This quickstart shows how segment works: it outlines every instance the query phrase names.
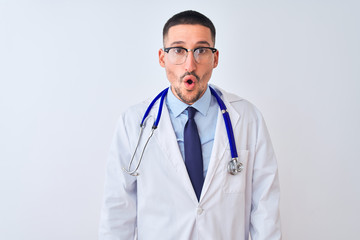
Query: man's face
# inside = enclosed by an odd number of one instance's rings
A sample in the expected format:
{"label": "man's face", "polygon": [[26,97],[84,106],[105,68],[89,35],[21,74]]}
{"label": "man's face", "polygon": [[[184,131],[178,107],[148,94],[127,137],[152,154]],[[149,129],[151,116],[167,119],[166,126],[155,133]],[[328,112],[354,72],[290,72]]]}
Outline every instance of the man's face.
{"label": "man's face", "polygon": [[[161,66],[165,68],[168,79],[171,85],[171,89],[175,96],[182,101],[190,105],[197,101],[205,92],[213,70],[218,64],[218,51],[214,53],[209,61],[197,63],[194,58],[193,52],[189,51],[186,59],[184,63],[179,65],[172,64],[169,60],[169,55],[161,49],[159,51],[159,62]],[[188,49],[194,49],[200,47],[214,47],[214,42],[212,41],[210,28],[200,25],[192,25],[185,24],[181,25],[177,25],[170,28],[167,35],[164,40],[164,48],[173,47],[182,47]]]}

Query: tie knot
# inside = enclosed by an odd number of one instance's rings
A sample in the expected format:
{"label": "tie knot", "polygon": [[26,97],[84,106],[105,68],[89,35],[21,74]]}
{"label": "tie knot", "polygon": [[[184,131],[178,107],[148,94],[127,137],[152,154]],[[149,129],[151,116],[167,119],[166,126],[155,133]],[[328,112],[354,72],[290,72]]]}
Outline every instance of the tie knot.
{"label": "tie knot", "polygon": [[193,119],[197,111],[196,109],[192,107],[189,107],[187,108],[188,112],[188,119]]}

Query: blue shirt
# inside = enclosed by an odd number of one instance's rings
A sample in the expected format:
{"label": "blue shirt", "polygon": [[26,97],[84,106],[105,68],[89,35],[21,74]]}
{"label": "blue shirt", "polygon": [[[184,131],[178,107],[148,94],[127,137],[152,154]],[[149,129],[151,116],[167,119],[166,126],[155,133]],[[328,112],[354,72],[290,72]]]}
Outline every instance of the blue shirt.
{"label": "blue shirt", "polygon": [[[219,107],[216,101],[215,97],[213,97],[208,86],[203,96],[193,104],[191,106],[195,108],[198,112],[196,113],[194,118],[197,125],[198,130],[202,148],[203,163],[204,171],[204,178],[207,172],[210,160],[213,145],[216,126]],[[184,154],[184,137],[183,135],[184,127],[188,119],[188,116],[186,108],[191,105],[189,105],[179,100],[172,92],[169,88],[165,102],[169,111],[170,118],[177,140],[183,159],[185,159]]]}

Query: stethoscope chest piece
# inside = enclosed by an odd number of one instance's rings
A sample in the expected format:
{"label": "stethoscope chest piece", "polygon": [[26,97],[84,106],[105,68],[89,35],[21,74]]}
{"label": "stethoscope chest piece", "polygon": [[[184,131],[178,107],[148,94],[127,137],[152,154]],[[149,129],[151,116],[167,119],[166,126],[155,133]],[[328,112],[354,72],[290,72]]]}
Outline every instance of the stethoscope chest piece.
{"label": "stethoscope chest piece", "polygon": [[239,162],[237,158],[233,158],[228,164],[228,171],[231,175],[235,175],[241,172],[244,168],[243,164],[240,162]]}

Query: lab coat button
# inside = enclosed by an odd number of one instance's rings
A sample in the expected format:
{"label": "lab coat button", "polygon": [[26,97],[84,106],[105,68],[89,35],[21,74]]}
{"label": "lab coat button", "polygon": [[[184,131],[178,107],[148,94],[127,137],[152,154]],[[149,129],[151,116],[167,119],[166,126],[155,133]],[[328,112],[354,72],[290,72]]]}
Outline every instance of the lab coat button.
{"label": "lab coat button", "polygon": [[199,207],[197,209],[197,214],[200,215],[203,213],[203,209]]}

